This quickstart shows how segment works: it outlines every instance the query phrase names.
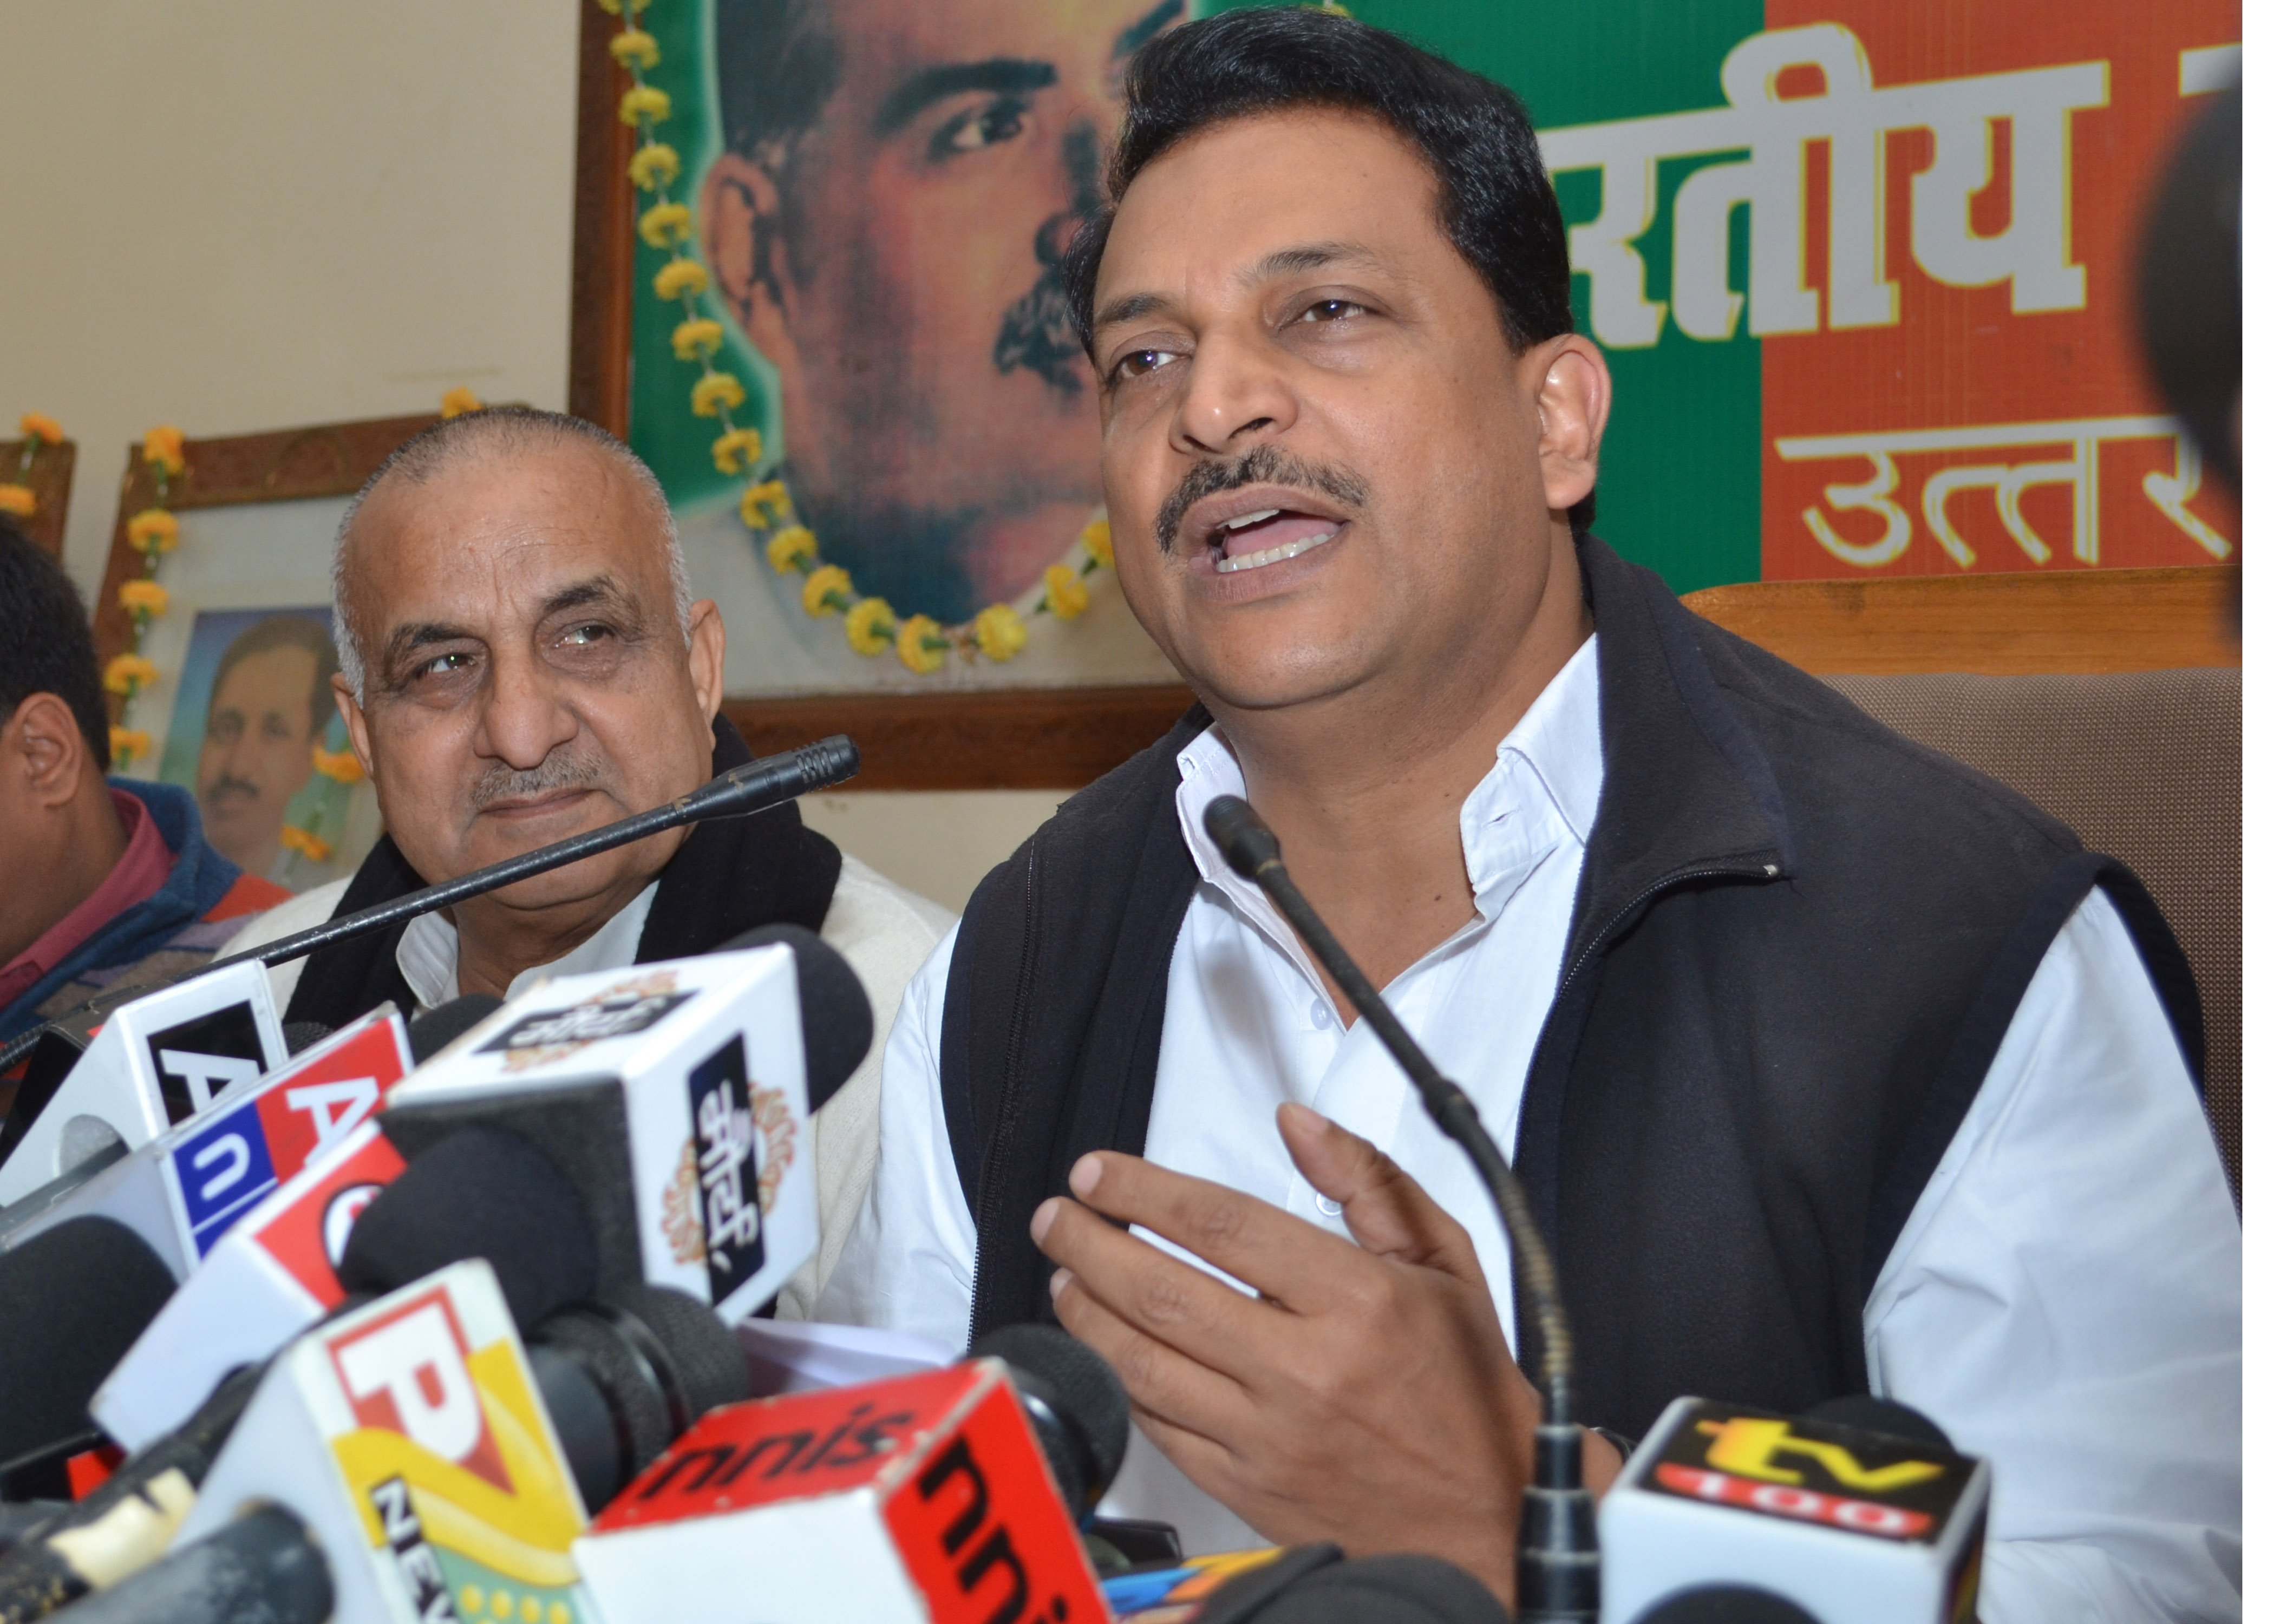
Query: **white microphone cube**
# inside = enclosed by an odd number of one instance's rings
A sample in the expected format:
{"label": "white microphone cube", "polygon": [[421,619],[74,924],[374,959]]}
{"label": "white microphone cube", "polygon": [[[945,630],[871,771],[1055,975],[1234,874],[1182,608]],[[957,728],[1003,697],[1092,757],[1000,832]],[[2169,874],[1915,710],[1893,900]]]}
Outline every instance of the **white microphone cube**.
{"label": "white microphone cube", "polygon": [[1988,1464],[1924,1441],[1687,1397],[1668,1406],[1597,1508],[1603,1565],[1601,1624],[1637,1624],[1663,1602],[1700,1587],[1745,1585],[1767,1591],[1805,1609],[1823,1624],[1925,1624],[1972,1620],[1979,1581],[1990,1483]]}

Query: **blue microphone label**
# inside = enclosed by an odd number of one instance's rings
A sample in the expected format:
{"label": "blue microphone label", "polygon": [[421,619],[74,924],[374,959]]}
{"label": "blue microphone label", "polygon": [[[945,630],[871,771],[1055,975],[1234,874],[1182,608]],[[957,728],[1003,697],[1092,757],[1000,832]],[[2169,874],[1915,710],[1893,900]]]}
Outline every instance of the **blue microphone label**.
{"label": "blue microphone label", "polygon": [[198,1256],[202,1258],[237,1220],[279,1184],[256,1101],[248,1101],[219,1115],[213,1122],[169,1152],[174,1174]]}
{"label": "blue microphone label", "polygon": [[699,1192],[697,1201],[707,1261],[710,1297],[715,1306],[763,1267],[765,1253],[759,1183],[761,1144],[753,1122],[743,1041],[738,1032],[721,1048],[690,1071],[687,1083],[694,1130],[693,1147]]}

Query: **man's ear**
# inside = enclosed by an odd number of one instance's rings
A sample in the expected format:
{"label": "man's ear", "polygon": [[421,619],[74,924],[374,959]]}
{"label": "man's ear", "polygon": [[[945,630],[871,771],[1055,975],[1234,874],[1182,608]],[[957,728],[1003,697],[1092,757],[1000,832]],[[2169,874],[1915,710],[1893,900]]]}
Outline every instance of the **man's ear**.
{"label": "man's ear", "polygon": [[715,718],[723,698],[723,668],[725,639],[723,619],[714,600],[700,599],[690,605],[688,645],[689,673],[706,724]]}
{"label": "man's ear", "polygon": [[766,165],[729,150],[715,160],[704,180],[700,206],[704,254],[719,288],[752,342],[779,370],[794,365],[787,308],[790,288],[779,186]]}
{"label": "man's ear", "polygon": [[1574,333],[1547,341],[1525,357],[1539,369],[1540,453],[1545,506],[1555,512],[1566,512],[1595,489],[1600,450],[1610,410],[1611,380],[1606,359],[1594,342]]}
{"label": "man's ear", "polygon": [[0,741],[6,743],[6,770],[19,775],[31,801],[44,808],[67,804],[78,792],[81,775],[91,764],[91,753],[73,712],[63,699],[53,693],[37,692],[26,696],[4,725],[0,725]]}
{"label": "man's ear", "polygon": [[330,680],[335,702],[346,729],[350,744],[367,779],[372,779],[373,764],[367,718],[344,674],[335,673]]}

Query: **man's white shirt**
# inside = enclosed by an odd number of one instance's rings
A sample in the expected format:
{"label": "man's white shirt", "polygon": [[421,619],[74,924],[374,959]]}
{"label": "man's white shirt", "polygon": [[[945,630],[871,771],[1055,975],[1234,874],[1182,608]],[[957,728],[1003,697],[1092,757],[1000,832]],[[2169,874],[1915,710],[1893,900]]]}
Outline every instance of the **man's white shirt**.
{"label": "man's white shirt", "polygon": [[[1994,1487],[1982,1615],[1991,1622],[2240,1615],[2240,1234],[2223,1168],[2166,1015],[2119,914],[2097,891],[2079,906],[2047,951],[1972,1105],[1895,1244],[1864,1307],[1864,1347],[1874,1392],[1928,1413],[1965,1449],[1992,1460]],[[1242,1191],[1341,1234],[1339,1213],[1297,1174],[1273,1122],[1279,1102],[1305,1103],[1384,1149],[1470,1232],[1512,1347],[1517,1335],[1505,1241],[1482,1186],[1368,1028],[1343,1028],[1321,978],[1260,890],[1231,873],[1200,824],[1209,800],[1245,789],[1236,758],[1213,729],[1181,753],[1178,811],[1201,878],[1173,951],[1145,1155],[1157,1164]],[[1495,763],[1465,802],[1460,828],[1476,914],[1382,991],[1443,1072],[1463,1084],[1502,1152],[1513,1159],[1525,1075],[1555,987],[1603,778],[1596,644],[1590,638],[1499,747]],[[878,1170],[814,1317],[913,1331],[959,1348],[968,1341],[976,1239],[947,1138],[937,1061],[953,931],[911,982],[885,1050]],[[1190,1552],[1256,1543],[1253,1534],[1137,1436],[1108,1507],[1118,1515],[1177,1522]]]}

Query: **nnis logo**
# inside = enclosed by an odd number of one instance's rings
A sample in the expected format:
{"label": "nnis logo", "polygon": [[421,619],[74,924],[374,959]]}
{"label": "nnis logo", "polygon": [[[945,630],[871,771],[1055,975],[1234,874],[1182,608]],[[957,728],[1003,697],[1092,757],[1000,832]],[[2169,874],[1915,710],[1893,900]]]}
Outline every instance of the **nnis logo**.
{"label": "nnis logo", "polygon": [[439,1285],[345,1334],[326,1339],[334,1365],[360,1426],[398,1433],[424,1451],[486,1480],[503,1492],[514,1491],[469,1365],[469,1345],[446,1289]]}

